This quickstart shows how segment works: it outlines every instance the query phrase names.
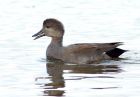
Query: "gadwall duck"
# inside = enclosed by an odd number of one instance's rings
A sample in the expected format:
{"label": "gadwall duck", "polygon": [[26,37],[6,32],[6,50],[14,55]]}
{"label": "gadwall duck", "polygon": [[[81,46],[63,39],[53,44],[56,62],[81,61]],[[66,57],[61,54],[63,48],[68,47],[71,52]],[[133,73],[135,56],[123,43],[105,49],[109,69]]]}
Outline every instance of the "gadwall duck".
{"label": "gadwall duck", "polygon": [[52,58],[62,60],[64,62],[72,63],[77,64],[90,64],[92,63],[101,61],[101,60],[118,58],[121,54],[125,52],[127,50],[123,50],[119,48],[116,48],[121,45],[122,45],[122,42],[103,43],[84,43],[74,44],[67,46],[63,46],[63,40],[64,30],[65,32],[64,27],[62,23],[56,19],[50,18],[51,19],[47,19],[43,22],[43,26],[41,30],[37,33],[32,36],[33,38],[34,36],[36,40],[37,39],[44,36],[52,37],[51,42],[47,49],[46,55],[48,59]]}

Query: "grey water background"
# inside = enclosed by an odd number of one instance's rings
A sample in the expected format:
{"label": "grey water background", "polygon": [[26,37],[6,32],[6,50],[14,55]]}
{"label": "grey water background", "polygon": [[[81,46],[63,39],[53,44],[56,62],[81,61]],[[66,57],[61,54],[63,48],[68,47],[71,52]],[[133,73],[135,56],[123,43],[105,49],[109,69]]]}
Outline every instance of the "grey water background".
{"label": "grey water background", "polygon": [[[125,97],[140,97],[140,48],[140,7],[140,0],[2,0],[0,2],[0,97],[46,97],[51,96],[74,97]],[[37,32],[41,29],[43,20],[47,18],[54,18],[58,19],[63,22],[66,31],[64,38],[64,45],[68,45],[72,43],[87,42],[110,42],[119,41],[124,42],[125,45],[119,47],[130,51],[121,56],[122,59],[118,60],[104,61],[97,64],[85,65],[67,64],[58,62],[54,63],[45,62],[45,57],[46,49],[50,41],[50,38],[45,37],[35,41],[33,40],[32,35]]]}

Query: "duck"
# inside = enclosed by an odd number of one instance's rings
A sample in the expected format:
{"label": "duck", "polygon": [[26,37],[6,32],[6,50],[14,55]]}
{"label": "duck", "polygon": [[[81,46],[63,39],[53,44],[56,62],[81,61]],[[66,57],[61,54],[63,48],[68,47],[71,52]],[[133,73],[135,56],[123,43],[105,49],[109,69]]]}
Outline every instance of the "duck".
{"label": "duck", "polygon": [[34,36],[34,40],[38,39],[44,36],[46,36],[51,37],[51,41],[46,51],[46,59],[53,59],[60,60],[67,63],[80,64],[90,64],[98,62],[101,62],[103,60],[110,60],[114,59],[119,58],[120,55],[127,51],[128,50],[124,50],[117,47],[124,44],[122,43],[124,42],[120,42],[102,43],[80,43],[72,44],[67,46],[63,46],[63,39],[64,33],[65,31],[64,26],[61,21],[58,20],[54,18],[49,18],[45,20],[44,20],[42,29],[37,33],[32,36],[33,38]]}

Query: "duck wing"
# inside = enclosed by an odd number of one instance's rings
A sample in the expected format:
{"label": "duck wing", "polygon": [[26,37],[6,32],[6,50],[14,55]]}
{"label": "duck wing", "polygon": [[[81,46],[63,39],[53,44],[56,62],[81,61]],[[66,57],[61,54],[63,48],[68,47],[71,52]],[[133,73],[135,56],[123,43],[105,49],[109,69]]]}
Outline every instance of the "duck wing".
{"label": "duck wing", "polygon": [[85,43],[82,43],[78,44],[73,44],[68,46],[67,48],[71,53],[75,53],[82,52],[86,51],[90,49],[95,50],[99,49],[98,48],[96,45]]}
{"label": "duck wing", "polygon": [[113,42],[111,43],[82,43],[69,45],[68,48],[71,53],[79,53],[89,51],[94,51],[95,53],[100,51],[101,52],[103,53],[104,52],[109,56],[113,58],[117,58],[118,57],[127,50],[123,50],[118,48],[117,47],[124,44],[121,42]]}
{"label": "duck wing", "polygon": [[101,50],[104,52],[106,52],[112,50],[121,45],[123,45],[123,42],[113,42],[111,43],[96,43],[92,44],[95,45]]}
{"label": "duck wing", "polygon": [[91,49],[98,49],[99,51],[99,49],[104,52],[111,50],[123,44],[122,42],[114,42],[110,43],[81,43],[69,45],[68,48],[71,49],[72,52],[77,52],[82,50]]}

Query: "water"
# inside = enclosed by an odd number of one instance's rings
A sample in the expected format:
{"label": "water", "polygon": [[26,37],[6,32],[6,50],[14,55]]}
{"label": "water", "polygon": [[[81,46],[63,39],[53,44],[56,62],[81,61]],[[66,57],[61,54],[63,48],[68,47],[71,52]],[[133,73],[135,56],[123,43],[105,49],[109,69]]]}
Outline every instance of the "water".
{"label": "water", "polygon": [[[139,86],[140,79],[139,74],[140,76],[140,52],[139,47],[140,35],[140,0],[77,0],[58,0],[60,1],[52,0],[5,0],[0,2],[0,22],[0,35],[0,92],[0,97],[46,97],[51,96],[74,97],[125,97],[140,97],[140,84]],[[81,42],[104,42],[121,41],[125,43],[125,45],[120,47],[130,51],[120,56],[124,59],[118,60],[105,61],[98,64],[86,65],[78,65],[62,63],[58,62],[52,63],[45,62],[45,55],[46,49],[51,39],[45,37],[41,39],[34,41],[32,35],[40,30],[42,25],[43,20],[51,17],[56,18],[60,20],[64,23],[66,32],[64,38],[64,45]]]}

